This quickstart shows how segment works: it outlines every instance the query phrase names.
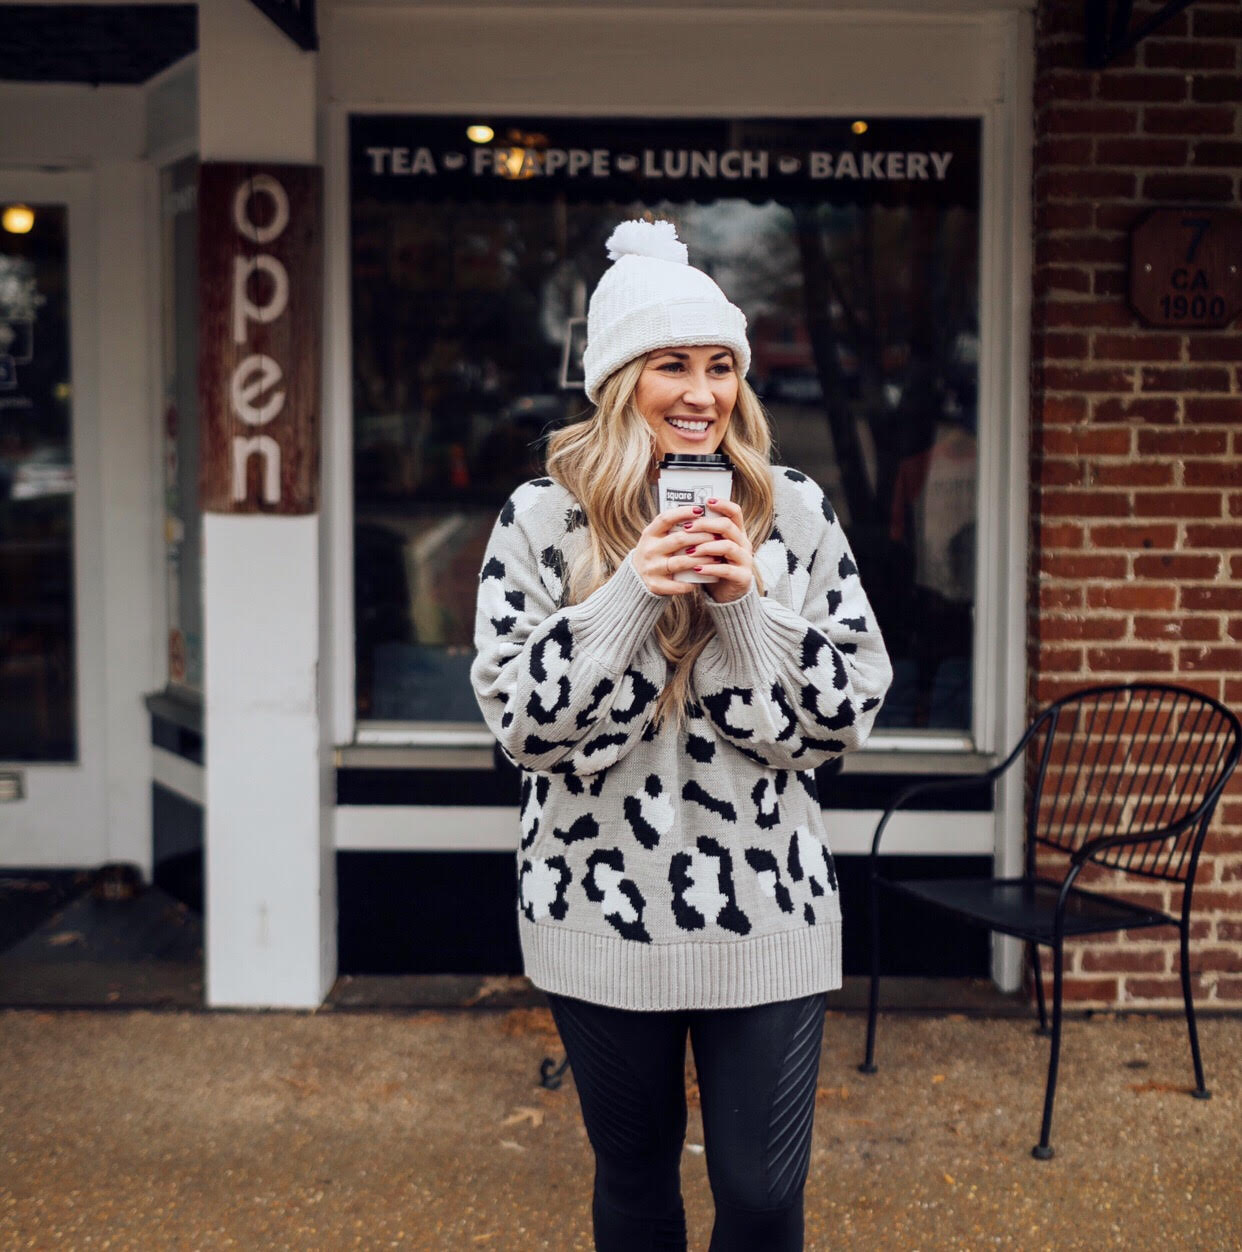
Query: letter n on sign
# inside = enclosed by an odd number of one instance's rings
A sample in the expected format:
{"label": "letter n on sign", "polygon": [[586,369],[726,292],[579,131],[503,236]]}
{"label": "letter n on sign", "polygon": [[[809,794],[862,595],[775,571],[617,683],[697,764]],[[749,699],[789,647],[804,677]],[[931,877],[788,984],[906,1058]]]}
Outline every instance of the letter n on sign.
{"label": "letter n on sign", "polygon": [[200,483],[202,509],[213,512],[303,514],[317,510],[322,248],[321,222],[322,178],[319,166],[269,164],[205,163],[200,166],[198,188]]}

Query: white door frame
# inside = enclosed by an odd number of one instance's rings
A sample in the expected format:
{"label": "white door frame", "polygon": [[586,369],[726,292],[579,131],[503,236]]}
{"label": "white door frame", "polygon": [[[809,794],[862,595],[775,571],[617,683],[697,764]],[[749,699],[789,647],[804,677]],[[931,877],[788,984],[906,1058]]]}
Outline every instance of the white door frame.
{"label": "white door frame", "polygon": [[63,204],[68,207],[70,378],[72,389],[71,443],[75,478],[73,555],[76,684],[75,707],[78,735],[78,761],[62,763],[3,762],[4,767],[24,774],[24,799],[0,804],[0,865],[15,867],[89,866],[106,860],[108,845],[106,790],[106,656],[104,635],[103,522],[100,492],[98,318],[96,281],[98,258],[95,226],[95,181],[92,173],[10,169],[0,170],[0,200]]}

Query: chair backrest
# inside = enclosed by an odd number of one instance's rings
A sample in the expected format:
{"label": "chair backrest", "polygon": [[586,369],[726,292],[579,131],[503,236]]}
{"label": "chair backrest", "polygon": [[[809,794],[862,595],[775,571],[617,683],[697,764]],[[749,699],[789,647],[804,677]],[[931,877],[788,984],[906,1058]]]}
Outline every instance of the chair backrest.
{"label": "chair backrest", "polygon": [[1073,854],[1089,839],[1137,835],[1184,823],[1183,827],[1164,840],[1125,844],[1096,853],[1092,861],[1154,878],[1185,882],[1192,871],[1215,804],[1242,751],[1242,722],[1221,703],[1190,689],[1158,683],[1135,683],[1087,688],[1067,695],[1045,709],[1031,726],[1027,760],[1029,769],[1028,856],[1032,858],[1036,842]]}

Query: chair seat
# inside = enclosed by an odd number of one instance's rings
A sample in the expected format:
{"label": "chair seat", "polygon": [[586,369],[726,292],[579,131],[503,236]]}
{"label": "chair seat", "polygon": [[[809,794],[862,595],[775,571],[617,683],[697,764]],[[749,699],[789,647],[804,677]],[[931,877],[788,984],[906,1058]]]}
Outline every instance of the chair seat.
{"label": "chair seat", "polygon": [[[1054,916],[1061,883],[1042,879],[939,879],[893,880],[880,878],[880,885],[939,907],[995,930],[1046,945],[1054,941]],[[1065,912],[1064,935],[1069,936],[1178,923],[1175,919],[1160,911],[1076,888],[1070,890]]]}

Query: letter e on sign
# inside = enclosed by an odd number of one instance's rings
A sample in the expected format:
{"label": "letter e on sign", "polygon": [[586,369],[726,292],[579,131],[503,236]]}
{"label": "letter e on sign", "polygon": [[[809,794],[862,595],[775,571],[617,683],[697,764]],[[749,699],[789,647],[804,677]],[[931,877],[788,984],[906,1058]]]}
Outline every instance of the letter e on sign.
{"label": "letter e on sign", "polygon": [[200,482],[202,509],[214,512],[304,514],[317,510],[322,246],[321,237],[322,178],[319,166],[226,163],[202,163],[198,183]]}
{"label": "letter e on sign", "polygon": [[1228,326],[1242,311],[1242,212],[1218,209],[1178,208],[1157,210],[1144,217],[1131,231],[1129,301],[1133,311],[1150,326],[1179,329],[1219,329]]}

